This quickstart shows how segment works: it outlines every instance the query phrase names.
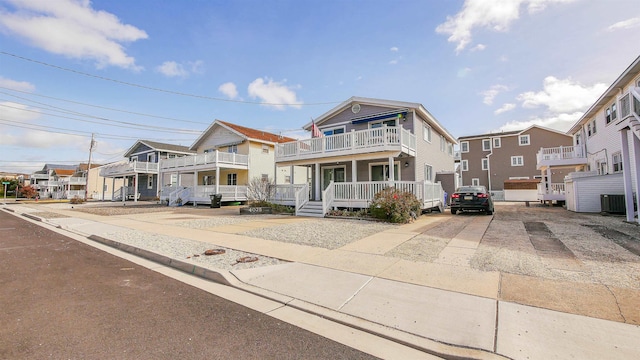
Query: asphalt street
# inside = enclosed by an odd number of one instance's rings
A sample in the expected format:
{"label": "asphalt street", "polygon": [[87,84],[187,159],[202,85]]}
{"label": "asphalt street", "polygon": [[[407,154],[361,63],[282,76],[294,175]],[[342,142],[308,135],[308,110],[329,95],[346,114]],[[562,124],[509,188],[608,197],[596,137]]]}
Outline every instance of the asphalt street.
{"label": "asphalt street", "polygon": [[370,359],[374,357],[165,276],[14,216],[0,211],[0,324],[0,359],[177,359]]}

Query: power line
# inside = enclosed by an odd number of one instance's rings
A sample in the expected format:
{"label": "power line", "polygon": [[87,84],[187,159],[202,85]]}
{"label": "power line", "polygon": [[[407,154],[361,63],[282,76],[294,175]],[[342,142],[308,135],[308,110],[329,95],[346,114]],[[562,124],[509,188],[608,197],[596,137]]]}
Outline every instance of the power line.
{"label": "power line", "polygon": [[341,103],[340,101],[310,103],[281,103],[259,102],[241,100],[227,99],[180,92],[152,87],[123,81],[101,76],[91,74],[63,67],[40,61],[28,58],[14,54],[2,51],[0,51],[1,56],[2,55],[13,57],[22,60],[49,67],[59,70],[65,71],[76,74],[129,86],[159,92],[182,96],[202,99],[216,101],[235,103],[257,105],[288,106],[306,106],[327,105]]}
{"label": "power line", "polygon": [[[0,90],[1,89],[17,92],[33,96],[41,97],[49,99],[71,103],[79,105],[91,107],[107,110],[131,114],[141,116],[175,121],[182,122],[198,124],[209,125],[209,122],[203,122],[188,120],[180,119],[149,114],[120,109],[113,108],[97,105],[80,102],[71,100],[54,97],[40,94],[31,93],[14,89],[4,87],[0,86]],[[19,98],[21,97],[4,92],[0,92],[1,93]],[[28,101],[36,102],[32,100]]]}

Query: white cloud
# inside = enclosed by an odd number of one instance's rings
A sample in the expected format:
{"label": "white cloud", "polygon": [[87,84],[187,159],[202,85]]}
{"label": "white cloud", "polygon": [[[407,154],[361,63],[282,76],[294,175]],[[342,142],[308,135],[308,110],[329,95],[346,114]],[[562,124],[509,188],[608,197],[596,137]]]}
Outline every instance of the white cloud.
{"label": "white cloud", "polygon": [[28,82],[22,82],[9,79],[0,76],[0,87],[6,88],[19,91],[27,92],[31,92],[35,91],[35,85],[32,84]]}
{"label": "white cloud", "polygon": [[398,61],[398,59],[396,59],[389,61],[390,66],[391,65],[395,65],[398,64],[399,59]]}
{"label": "white cloud", "polygon": [[471,68],[467,67],[460,69],[457,72],[457,77],[459,78],[463,78],[467,76],[472,70]]}
{"label": "white cloud", "polygon": [[218,90],[226,96],[231,99],[235,99],[238,95],[238,93],[236,85],[232,82],[228,82],[219,86]]}
{"label": "white cloud", "polygon": [[500,93],[508,90],[508,87],[504,85],[498,84],[491,86],[490,89],[486,90],[485,91],[481,93],[484,97],[483,102],[484,104],[489,105],[493,104],[494,98]]}
{"label": "white cloud", "polygon": [[471,52],[478,51],[482,51],[486,49],[486,45],[482,44],[479,44],[469,50],[473,51]]}
{"label": "white cloud", "polygon": [[189,73],[185,70],[183,65],[179,64],[174,61],[166,61],[161,65],[156,68],[156,72],[157,71],[168,77],[187,77]]}
{"label": "white cloud", "polygon": [[631,18],[626,20],[615,23],[607,28],[608,31],[613,31],[626,29],[630,29],[638,27],[640,27],[640,17],[634,17],[636,18]]}
{"label": "white cloud", "polygon": [[248,94],[253,98],[259,98],[264,105],[273,107],[282,111],[287,106],[297,108],[301,107],[302,102],[297,99],[297,96],[293,88],[285,85],[286,80],[282,82],[276,82],[269,78],[258,78],[249,84],[248,89]]}
{"label": "white cloud", "polygon": [[536,117],[523,121],[516,121],[510,122],[504,125],[495,131],[510,131],[521,130],[533,125],[537,125],[564,132],[568,131],[571,127],[583,114],[583,112],[574,112],[572,113],[561,114],[545,117]]}
{"label": "white cloud", "polygon": [[390,50],[392,52],[398,52],[399,50],[399,48],[397,47],[391,47]]}
{"label": "white cloud", "polygon": [[533,13],[543,10],[548,4],[570,2],[575,0],[512,0],[506,1],[484,0],[465,0],[462,10],[454,16],[448,16],[446,22],[439,25],[436,29],[437,33],[449,35],[448,41],[457,44],[456,51],[458,53],[463,50],[472,40],[472,31],[478,28],[484,28],[496,31],[507,31],[511,23],[519,18],[522,6],[527,4],[527,9],[529,13]]}
{"label": "white cloud", "polygon": [[510,103],[505,103],[503,106],[498,109],[497,108],[494,112],[495,115],[503,114],[502,113],[510,111],[516,108],[516,104]]}
{"label": "white cloud", "polygon": [[23,104],[11,102],[0,102],[0,112],[2,115],[2,120],[4,120],[13,123],[27,123],[40,117],[40,113],[37,109],[31,108],[28,106]]}
{"label": "white cloud", "polygon": [[0,11],[0,27],[7,31],[25,39],[35,46],[52,53],[78,59],[90,59],[96,61],[96,66],[103,67],[110,65],[135,70],[142,69],[135,64],[134,58],[126,54],[123,44],[147,38],[147,33],[131,25],[122,24],[116,16],[107,12],[93,9],[89,0],[61,0],[53,1],[31,0],[6,0],[15,6],[15,12],[9,12],[6,8]]}
{"label": "white cloud", "polygon": [[544,79],[543,90],[538,92],[531,91],[520,94],[516,99],[521,101],[524,108],[534,108],[540,106],[546,106],[548,110],[554,113],[565,113],[585,110],[607,89],[607,85],[603,83],[598,83],[591,86],[584,86],[569,79],[560,80],[552,76],[549,76]]}

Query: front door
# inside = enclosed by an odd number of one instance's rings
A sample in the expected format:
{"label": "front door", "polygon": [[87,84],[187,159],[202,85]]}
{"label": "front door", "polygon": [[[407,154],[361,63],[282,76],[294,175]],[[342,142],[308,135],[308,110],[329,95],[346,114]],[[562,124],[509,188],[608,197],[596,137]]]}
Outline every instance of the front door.
{"label": "front door", "polygon": [[322,191],[326,190],[331,181],[338,182],[345,182],[345,167],[335,167],[333,168],[323,168],[322,171],[323,178],[322,179]]}

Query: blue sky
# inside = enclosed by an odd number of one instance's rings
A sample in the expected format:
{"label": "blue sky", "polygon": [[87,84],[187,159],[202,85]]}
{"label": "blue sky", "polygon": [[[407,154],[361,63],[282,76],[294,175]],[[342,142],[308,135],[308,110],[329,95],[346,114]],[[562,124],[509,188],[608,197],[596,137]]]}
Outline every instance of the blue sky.
{"label": "blue sky", "polygon": [[640,53],[640,9],[636,0],[449,0],[287,1],[139,0],[133,1],[39,0],[0,0],[0,171],[31,173],[47,163],[74,164],[88,161],[90,137],[94,132],[97,144],[92,162],[104,163],[121,160],[124,153],[139,138],[189,146],[212,121],[219,119],[296,138],[310,137],[300,127],[352,96],[359,96],[421,103],[455,136],[521,129],[536,123],[565,132]]}

